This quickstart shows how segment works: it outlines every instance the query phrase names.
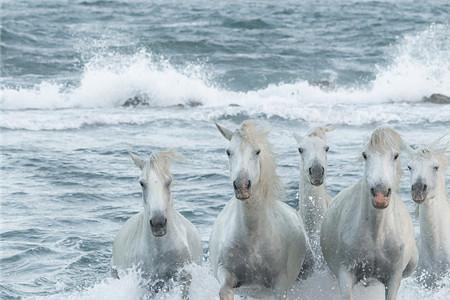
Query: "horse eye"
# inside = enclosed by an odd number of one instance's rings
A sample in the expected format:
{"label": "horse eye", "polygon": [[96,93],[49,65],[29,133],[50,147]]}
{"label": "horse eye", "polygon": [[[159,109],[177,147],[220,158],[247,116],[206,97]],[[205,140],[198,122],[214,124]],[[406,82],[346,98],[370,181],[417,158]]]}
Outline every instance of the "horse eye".
{"label": "horse eye", "polygon": [[230,150],[227,149],[226,152],[227,156],[231,156],[231,154]]}
{"label": "horse eye", "polygon": [[143,189],[145,186],[145,182],[142,180],[140,180],[139,183]]}
{"label": "horse eye", "polygon": [[394,158],[394,160],[397,160],[399,156],[399,153],[395,153]]}
{"label": "horse eye", "polygon": [[325,149],[326,152],[330,151],[329,150],[329,146],[326,146]]}
{"label": "horse eye", "polygon": [[303,153],[304,149],[302,148],[298,148],[299,153]]}
{"label": "horse eye", "polygon": [[436,171],[440,170],[439,169],[439,166],[435,166],[432,168]]}
{"label": "horse eye", "polygon": [[367,160],[367,155],[364,151],[362,154],[362,155],[365,160]]}
{"label": "horse eye", "polygon": [[261,150],[258,150],[255,152],[257,156],[258,155],[261,153]]}
{"label": "horse eye", "polygon": [[409,164],[407,167],[411,172],[412,168]]}

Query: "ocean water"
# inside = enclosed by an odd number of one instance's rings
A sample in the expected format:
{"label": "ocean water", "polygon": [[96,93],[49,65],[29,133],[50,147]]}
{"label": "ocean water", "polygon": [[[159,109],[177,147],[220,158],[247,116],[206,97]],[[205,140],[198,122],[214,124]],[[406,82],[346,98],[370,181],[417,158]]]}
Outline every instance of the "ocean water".
{"label": "ocean water", "polygon": [[[191,299],[218,299],[218,284],[210,273],[207,260],[208,237],[216,216],[232,195],[225,152],[226,142],[214,128],[214,120],[235,129],[244,119],[258,119],[271,126],[270,138],[278,158],[278,172],[287,190],[289,204],[296,208],[299,158],[292,132],[303,133],[313,126],[327,124],[336,127],[329,135],[330,150],[327,186],[332,195],[356,181],[362,174],[362,164],[358,159],[364,142],[375,127],[387,125],[393,127],[411,144],[426,143],[450,131],[450,105],[423,102],[423,98],[435,93],[450,95],[450,3],[446,1],[264,1],[112,1],[105,0],[43,1],[3,0],[1,4],[0,158],[1,225],[0,230],[0,299],[144,299],[149,297],[138,270],[128,270],[118,280],[110,278],[111,241],[125,221],[142,208],[138,172],[127,154],[129,148],[143,155],[163,149],[175,149],[186,158],[173,166],[173,195],[176,208],[196,225],[202,236],[205,258],[203,266],[189,266],[193,274]],[[325,272],[318,272],[310,278],[297,283],[290,292],[291,299],[337,299],[338,291],[334,279]],[[438,290],[425,290],[411,278],[402,281],[399,299],[450,299],[450,278],[441,279],[444,287]],[[355,289],[356,299],[383,299],[383,287],[378,285],[365,288],[359,286]],[[400,190],[417,227],[413,204],[408,193],[407,158],[403,157],[404,173]],[[158,295],[156,299],[180,299],[179,287]],[[123,106],[131,100],[142,103],[136,106]]]}

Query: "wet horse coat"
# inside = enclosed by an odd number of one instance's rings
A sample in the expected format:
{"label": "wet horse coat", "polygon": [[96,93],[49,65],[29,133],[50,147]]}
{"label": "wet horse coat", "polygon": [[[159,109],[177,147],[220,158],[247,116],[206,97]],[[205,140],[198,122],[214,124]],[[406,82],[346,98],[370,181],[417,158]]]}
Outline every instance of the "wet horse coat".
{"label": "wet horse coat", "polygon": [[133,161],[142,171],[140,182],[143,192],[144,210],[130,218],[121,229],[114,240],[113,247],[112,265],[114,269],[124,270],[133,266],[139,267],[143,272],[144,276],[154,280],[159,279],[165,280],[176,277],[183,266],[192,262],[200,263],[202,254],[201,242],[199,234],[194,225],[174,209],[170,192],[171,176],[169,169],[169,164],[174,155],[170,152],[162,152],[152,155],[148,161],[142,159],[135,154],[131,154]]}
{"label": "wet horse coat", "polygon": [[280,297],[285,296],[288,289],[295,282],[306,254],[306,238],[302,223],[297,216],[296,211],[283,202],[285,194],[275,170],[275,164],[272,152],[266,138],[266,133],[260,130],[251,122],[246,121],[242,124],[241,128],[234,133],[218,125],[219,130],[230,142],[230,146],[227,151],[230,161],[231,177],[235,191],[235,196],[228,202],[220,213],[213,227],[210,239],[210,260],[213,271],[221,286],[219,295],[221,300],[234,299],[234,288],[239,288],[243,292],[253,295],[270,294]]}
{"label": "wet horse coat", "polygon": [[441,277],[450,272],[450,203],[448,200],[447,190],[445,182],[445,175],[448,165],[448,158],[445,153],[446,147],[439,148],[435,142],[430,146],[419,149],[412,155],[412,159],[408,167],[411,173],[411,191],[413,200],[419,205],[419,217],[420,233],[418,247],[419,245],[419,261],[417,274],[420,281],[425,285],[429,287],[434,287]]}
{"label": "wet horse coat", "polygon": [[352,299],[352,288],[359,281],[366,281],[370,279],[376,279],[385,285],[385,295],[387,300],[395,300],[403,277],[408,276],[414,271],[417,263],[417,248],[415,243],[413,226],[411,218],[403,202],[398,194],[398,190],[401,174],[399,158],[399,153],[405,146],[399,135],[390,128],[380,128],[374,131],[363,154],[365,161],[365,175],[356,184],[342,191],[334,198],[322,225],[321,234],[321,246],[325,260],[338,280],[342,299]]}
{"label": "wet horse coat", "polygon": [[327,193],[325,184],[327,164],[327,153],[329,149],[326,140],[326,132],[333,129],[326,127],[316,127],[311,130],[303,137],[294,134],[301,158],[300,170],[299,193],[299,203],[298,212],[300,217],[303,221],[312,248],[315,261],[315,267],[320,267],[323,263],[320,246],[320,233],[321,225],[332,199]]}

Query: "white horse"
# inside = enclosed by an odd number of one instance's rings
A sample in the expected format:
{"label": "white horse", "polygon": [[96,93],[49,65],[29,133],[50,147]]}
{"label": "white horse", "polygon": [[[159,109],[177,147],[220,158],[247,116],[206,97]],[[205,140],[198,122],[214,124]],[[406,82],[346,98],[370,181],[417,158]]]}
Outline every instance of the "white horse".
{"label": "white horse", "polygon": [[321,253],[319,236],[322,222],[324,217],[331,202],[331,198],[326,190],[325,181],[327,165],[327,153],[329,150],[326,139],[326,132],[333,129],[326,127],[315,127],[303,137],[294,134],[301,158],[300,171],[299,194],[299,208],[298,212],[304,223],[313,251],[316,256]]}
{"label": "white horse", "polygon": [[365,172],[363,178],[352,186],[340,192],[334,199],[323,222],[321,232],[321,246],[324,257],[329,267],[337,278],[342,299],[352,299],[352,288],[359,281],[366,282],[370,279],[376,279],[385,285],[385,296],[387,300],[392,300],[396,299],[402,278],[410,275],[414,270],[417,264],[417,248],[415,243],[413,226],[411,218],[398,193],[401,174],[401,167],[399,157],[400,151],[407,147],[397,132],[388,128],[378,128],[372,134],[370,140],[362,154],[365,161]]}
{"label": "white horse", "polygon": [[306,250],[306,238],[303,226],[294,209],[282,202],[285,196],[280,180],[276,173],[276,166],[272,151],[267,139],[267,132],[261,130],[252,122],[246,121],[234,133],[216,123],[219,130],[226,139],[231,142],[226,152],[229,158],[231,178],[234,188],[234,196],[226,205],[219,215],[214,225],[210,239],[210,260],[214,274],[219,281],[221,286],[219,295],[221,300],[234,299],[234,288],[241,288],[240,292],[244,292],[253,296],[269,294],[278,297],[286,297],[287,290],[295,282],[305,257]]}
{"label": "white horse", "polygon": [[445,153],[446,147],[438,148],[437,141],[429,146],[419,149],[413,154],[412,159],[408,166],[411,173],[411,190],[412,198],[416,203],[420,204],[419,213],[420,230],[419,249],[418,278],[427,286],[431,287],[435,285],[436,281],[450,271],[450,203],[448,199],[445,180],[445,176],[449,161]]}
{"label": "white horse", "polygon": [[[142,190],[144,210],[130,218],[124,225],[116,237],[113,244],[113,255],[112,260],[113,270],[129,268],[133,266],[139,266],[145,276],[152,280],[164,280],[177,277],[181,268],[185,265],[194,262],[200,264],[202,255],[202,250],[200,236],[194,225],[174,209],[170,189],[172,178],[169,168],[170,162],[176,155],[172,152],[161,152],[151,155],[149,160],[145,160],[132,153],[130,155],[135,164],[142,172],[139,180]],[[188,295],[189,275],[181,273],[182,279],[188,281],[183,290],[183,297]]]}

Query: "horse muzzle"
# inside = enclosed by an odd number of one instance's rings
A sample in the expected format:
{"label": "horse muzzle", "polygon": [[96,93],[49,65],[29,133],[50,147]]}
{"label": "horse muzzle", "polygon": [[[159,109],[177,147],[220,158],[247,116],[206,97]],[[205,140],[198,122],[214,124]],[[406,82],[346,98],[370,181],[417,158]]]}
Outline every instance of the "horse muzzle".
{"label": "horse muzzle", "polygon": [[413,201],[419,204],[424,202],[427,196],[427,185],[425,184],[421,181],[418,181],[412,185],[411,188],[411,194]]}
{"label": "horse muzzle", "polygon": [[153,236],[157,237],[161,237],[167,234],[167,218],[164,216],[155,216],[150,219],[150,225],[152,232]]}
{"label": "horse muzzle", "polygon": [[325,170],[323,166],[318,163],[317,163],[308,169],[309,173],[309,175],[310,183],[315,186],[319,186],[323,184],[325,175]]}
{"label": "horse muzzle", "polygon": [[373,187],[370,190],[372,197],[372,203],[375,208],[380,209],[384,209],[388,207],[390,202],[390,197],[392,192],[391,188],[387,188],[387,187],[381,184],[378,184]]}
{"label": "horse muzzle", "polygon": [[235,197],[240,200],[245,200],[249,199],[251,195],[251,190],[250,192],[251,186],[251,181],[247,179],[238,179],[234,181],[233,180],[233,185],[235,193]]}

